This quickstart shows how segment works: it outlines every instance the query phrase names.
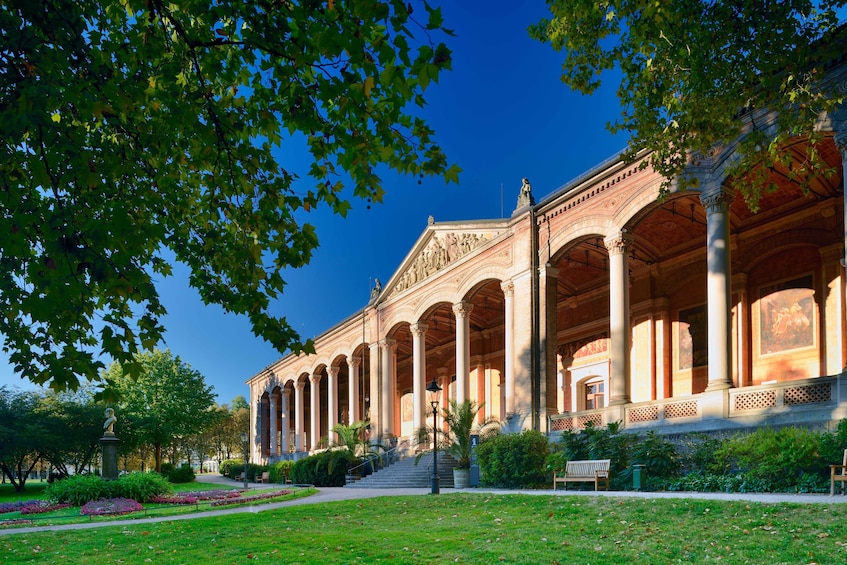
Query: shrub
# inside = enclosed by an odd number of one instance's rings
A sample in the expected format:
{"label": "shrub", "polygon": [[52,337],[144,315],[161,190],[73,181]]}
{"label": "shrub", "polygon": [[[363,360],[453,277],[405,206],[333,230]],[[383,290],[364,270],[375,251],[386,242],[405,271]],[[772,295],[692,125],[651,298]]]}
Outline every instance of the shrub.
{"label": "shrub", "polygon": [[220,464],[219,471],[220,474],[227,477],[232,478],[238,477],[244,468],[244,459],[227,459]]}
{"label": "shrub", "polygon": [[298,484],[309,484],[317,486],[330,487],[345,486],[346,466],[338,463],[335,459],[344,456],[338,451],[326,451],[297,460],[291,468],[291,481]]}
{"label": "shrub", "polygon": [[644,436],[638,436],[637,440],[632,443],[631,450],[631,460],[633,465],[639,464],[645,466],[647,475],[647,489],[654,489],[671,479],[678,477],[681,469],[680,458],[675,445],[654,431],[650,431]]}
{"label": "shrub", "polygon": [[169,482],[174,483],[189,483],[195,481],[195,475],[193,469],[187,464],[183,464],[178,468],[174,468],[166,475]]}
{"label": "shrub", "polygon": [[295,462],[291,460],[282,460],[271,465],[268,470],[270,474],[269,477],[270,482],[275,483],[285,483],[287,478],[288,480],[291,475],[291,470]]}
{"label": "shrub", "polygon": [[45,488],[44,495],[48,500],[57,503],[66,503],[76,506],[83,506],[87,501],[110,497],[110,486],[108,482],[99,477],[92,475],[73,475],[64,479],[54,481]]}
{"label": "shrub", "polygon": [[[140,502],[148,502],[155,496],[165,495],[171,491],[171,487],[167,480],[157,473],[151,472],[134,472],[123,476],[117,481],[112,483],[111,496],[117,498],[124,498],[133,499]],[[95,497],[90,500],[96,500]]]}
{"label": "shrub", "polygon": [[160,468],[160,474],[165,477],[168,477],[176,468],[175,464],[168,462],[162,462]]}
{"label": "shrub", "polygon": [[819,438],[819,446],[818,451],[822,467],[828,470],[829,464],[839,464],[842,462],[844,450],[847,449],[847,419],[841,419],[834,432],[827,431],[821,434]]}
{"label": "shrub", "polygon": [[480,480],[483,485],[507,488],[533,488],[543,485],[547,480],[546,460],[548,452],[547,438],[536,430],[527,430],[519,434],[499,434],[480,443],[475,450],[479,462],[481,475]]}
{"label": "shrub", "polygon": [[760,428],[749,434],[737,435],[725,441],[715,454],[716,460],[720,467],[745,477],[748,481],[765,486],[768,491],[789,491],[795,489],[799,479],[806,473],[821,472],[821,467],[817,454],[819,439],[818,434],[804,428],[786,427],[778,430],[770,428]]}

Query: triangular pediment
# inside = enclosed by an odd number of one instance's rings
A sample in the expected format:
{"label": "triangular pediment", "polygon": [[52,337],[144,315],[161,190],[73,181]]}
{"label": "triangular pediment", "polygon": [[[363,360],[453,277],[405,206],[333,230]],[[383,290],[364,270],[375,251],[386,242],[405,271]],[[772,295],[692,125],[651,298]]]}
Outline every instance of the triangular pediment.
{"label": "triangular pediment", "polygon": [[386,286],[382,296],[387,297],[399,294],[423,282],[437,273],[458,263],[505,232],[508,228],[506,220],[495,220],[491,221],[430,223]]}

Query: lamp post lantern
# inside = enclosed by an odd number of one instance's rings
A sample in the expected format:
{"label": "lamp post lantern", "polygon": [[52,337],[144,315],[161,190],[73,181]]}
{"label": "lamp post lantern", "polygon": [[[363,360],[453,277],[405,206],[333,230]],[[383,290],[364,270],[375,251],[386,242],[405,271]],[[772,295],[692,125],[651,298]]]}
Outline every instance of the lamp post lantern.
{"label": "lamp post lantern", "polygon": [[431,393],[430,403],[432,408],[433,418],[433,463],[431,481],[431,494],[440,494],[440,479],[438,475],[438,456],[437,433],[438,394],[442,389],[434,378],[425,389]]}
{"label": "lamp post lantern", "polygon": [[249,435],[245,432],[241,432],[241,438],[243,446],[244,460],[244,471],[243,475],[244,487],[246,490],[248,487],[247,473],[248,461],[248,441]]}

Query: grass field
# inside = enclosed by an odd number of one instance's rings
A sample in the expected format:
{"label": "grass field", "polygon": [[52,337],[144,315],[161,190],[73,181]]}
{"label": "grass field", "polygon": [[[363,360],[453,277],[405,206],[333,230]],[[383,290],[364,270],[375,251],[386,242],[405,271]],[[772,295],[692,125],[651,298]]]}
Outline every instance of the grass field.
{"label": "grass field", "polygon": [[92,529],[0,536],[0,563],[104,564],[287,563],[443,563],[610,564],[639,563],[838,564],[847,562],[847,505],[772,504],[676,499],[649,499],[474,493],[460,493],[431,496],[388,497],[287,507],[263,512]]}

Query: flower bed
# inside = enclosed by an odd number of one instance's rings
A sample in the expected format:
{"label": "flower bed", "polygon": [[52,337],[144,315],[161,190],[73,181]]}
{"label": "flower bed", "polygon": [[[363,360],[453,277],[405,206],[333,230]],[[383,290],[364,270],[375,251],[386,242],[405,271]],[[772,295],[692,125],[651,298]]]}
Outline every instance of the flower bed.
{"label": "flower bed", "polygon": [[242,490],[227,490],[219,489],[216,490],[189,492],[168,496],[156,496],[151,498],[151,502],[163,504],[195,504],[200,501],[239,498],[244,491]]}
{"label": "flower bed", "polygon": [[120,515],[142,510],[143,506],[133,499],[119,498],[103,499],[89,502],[81,507],[80,512],[83,515]]}
{"label": "flower bed", "polygon": [[231,499],[216,500],[211,503],[211,506],[221,506],[238,504],[274,498],[294,493],[292,492],[294,491],[286,489],[286,490],[277,491],[256,495]]}
{"label": "flower bed", "polygon": [[0,521],[0,527],[18,525],[29,525],[33,523],[33,521],[29,519],[12,519],[10,520],[4,520]]}
{"label": "flower bed", "polygon": [[32,501],[36,504],[29,504],[21,509],[21,515],[29,515],[46,513],[71,507],[72,505],[67,503],[53,504],[46,501]]}
{"label": "flower bed", "polygon": [[24,501],[8,502],[0,503],[0,514],[21,511],[28,506],[38,505],[41,502],[37,500],[27,500],[29,501]]}

